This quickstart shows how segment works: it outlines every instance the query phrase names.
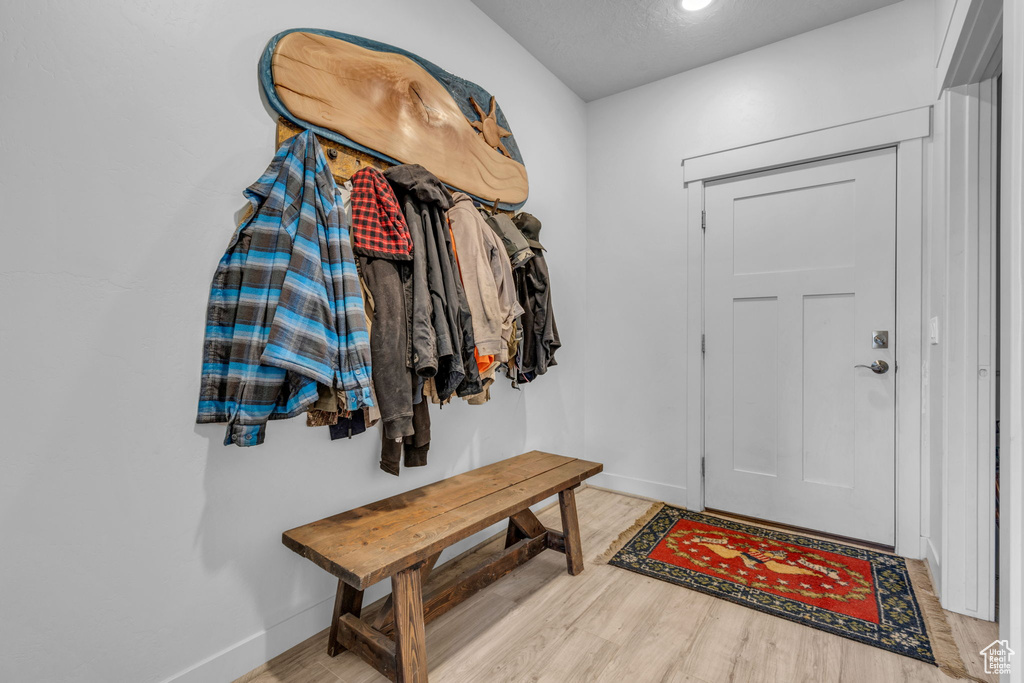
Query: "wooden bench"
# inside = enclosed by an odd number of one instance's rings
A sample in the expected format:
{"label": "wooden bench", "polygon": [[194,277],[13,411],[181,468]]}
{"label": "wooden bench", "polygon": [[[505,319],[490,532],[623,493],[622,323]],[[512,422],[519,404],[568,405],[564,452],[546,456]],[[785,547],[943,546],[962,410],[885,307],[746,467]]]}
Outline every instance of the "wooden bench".
{"label": "wooden bench", "polygon": [[[333,657],[347,648],[358,654],[388,678],[399,683],[427,683],[424,625],[548,548],[565,554],[569,574],[576,575],[584,570],[574,490],[584,480],[603,470],[599,463],[533,451],[287,531],[283,535],[283,544],[339,578],[327,652]],[[504,519],[509,520],[504,551],[483,565],[460,576],[446,586],[423,586],[443,549]],[[360,618],[364,589],[390,576],[393,592],[371,623]],[[546,529],[528,507],[558,493],[563,530]]]}

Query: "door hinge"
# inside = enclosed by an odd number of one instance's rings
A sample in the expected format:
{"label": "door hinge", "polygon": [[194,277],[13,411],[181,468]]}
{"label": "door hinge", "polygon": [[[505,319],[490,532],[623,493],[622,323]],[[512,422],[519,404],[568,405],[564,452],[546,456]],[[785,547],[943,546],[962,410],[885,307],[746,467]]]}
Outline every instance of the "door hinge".
{"label": "door hinge", "polygon": [[706,351],[706,347],[705,336],[706,335],[702,334],[701,343],[701,351],[702,355],[704,355]]}
{"label": "door hinge", "polygon": [[706,231],[706,211],[702,210],[701,225],[702,231]]}
{"label": "door hinge", "polygon": [[702,479],[705,478],[705,457],[702,453],[701,462],[701,475]]}

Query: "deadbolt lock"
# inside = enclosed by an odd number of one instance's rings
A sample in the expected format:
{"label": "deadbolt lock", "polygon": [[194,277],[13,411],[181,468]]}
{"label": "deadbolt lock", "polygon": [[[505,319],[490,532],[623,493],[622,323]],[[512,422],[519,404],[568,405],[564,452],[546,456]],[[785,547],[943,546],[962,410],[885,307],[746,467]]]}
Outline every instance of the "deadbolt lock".
{"label": "deadbolt lock", "polygon": [[877,330],[872,333],[872,349],[884,349],[888,348],[888,330]]}

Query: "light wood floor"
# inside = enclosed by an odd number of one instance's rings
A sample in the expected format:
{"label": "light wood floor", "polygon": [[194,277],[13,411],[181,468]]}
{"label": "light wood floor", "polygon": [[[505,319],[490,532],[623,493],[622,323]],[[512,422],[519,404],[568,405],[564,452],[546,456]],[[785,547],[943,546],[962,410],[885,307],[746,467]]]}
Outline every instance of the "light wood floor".
{"label": "light wood floor", "polygon": [[[491,683],[507,681],[669,683],[717,683],[721,681],[786,681],[872,683],[888,681],[951,681],[936,667],[663,582],[593,561],[614,539],[650,506],[650,502],[588,487],[577,496],[586,567],[581,576],[568,576],[563,554],[547,551],[426,626],[431,683]],[[251,683],[384,683],[388,681],[350,651],[331,659],[326,653],[326,629],[239,680]],[[947,612],[965,663],[978,679],[998,681],[984,674],[978,650],[997,638],[997,625]],[[456,572],[479,561],[479,555],[497,551],[501,539],[436,569],[434,574]],[[538,514],[548,527],[560,528],[557,505]]]}

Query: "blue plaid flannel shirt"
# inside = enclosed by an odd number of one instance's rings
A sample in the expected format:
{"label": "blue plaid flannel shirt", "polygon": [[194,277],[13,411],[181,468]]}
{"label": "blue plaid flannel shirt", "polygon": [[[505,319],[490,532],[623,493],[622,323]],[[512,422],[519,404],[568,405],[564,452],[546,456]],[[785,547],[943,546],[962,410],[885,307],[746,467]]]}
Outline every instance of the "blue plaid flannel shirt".
{"label": "blue plaid flannel shirt", "polygon": [[288,418],[304,412],[318,397],[317,383],[336,388],[349,411],[372,405],[370,349],[358,274],[352,250],[347,220],[335,182],[315,135],[307,131],[284,143],[261,178],[243,192],[251,204],[218,266],[213,279],[207,314],[198,423],[228,423],[224,445],[250,446],[264,443],[267,420]]}

